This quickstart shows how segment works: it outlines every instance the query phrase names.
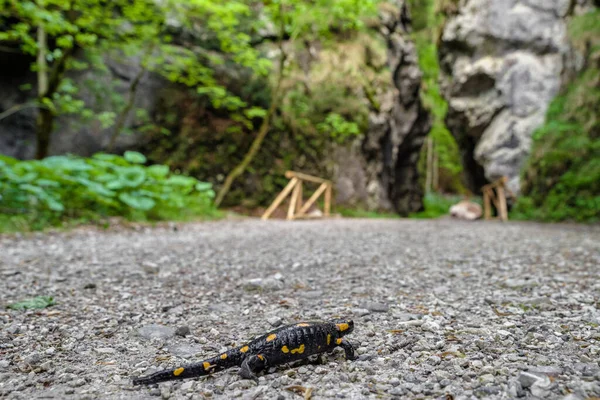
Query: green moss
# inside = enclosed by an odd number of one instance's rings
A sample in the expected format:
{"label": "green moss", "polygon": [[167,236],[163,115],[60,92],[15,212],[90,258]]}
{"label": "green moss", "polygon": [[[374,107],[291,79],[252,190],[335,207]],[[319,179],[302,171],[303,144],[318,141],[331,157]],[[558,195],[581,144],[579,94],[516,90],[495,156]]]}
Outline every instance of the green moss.
{"label": "green moss", "polygon": [[[466,192],[462,181],[462,167],[459,150],[456,141],[446,126],[445,122],[448,106],[440,91],[439,82],[440,71],[436,38],[443,23],[443,15],[438,11],[443,4],[433,0],[411,0],[409,4],[413,18],[413,38],[418,52],[419,64],[423,74],[421,93],[421,98],[425,107],[432,115],[432,127],[429,134],[433,141],[439,158],[440,190],[447,192],[460,193]],[[425,185],[426,151],[425,145],[420,156],[419,168],[421,173],[421,184]]]}
{"label": "green moss", "polygon": [[518,201],[510,217],[518,219],[534,219],[548,221],[560,221],[569,220],[583,222],[593,222],[600,221],[600,115],[598,111],[600,107],[600,12],[596,11],[573,19],[570,24],[569,30],[575,45],[588,44],[588,68],[584,71],[552,102],[547,114],[546,123],[534,133],[532,151],[522,175],[522,189],[523,195]]}

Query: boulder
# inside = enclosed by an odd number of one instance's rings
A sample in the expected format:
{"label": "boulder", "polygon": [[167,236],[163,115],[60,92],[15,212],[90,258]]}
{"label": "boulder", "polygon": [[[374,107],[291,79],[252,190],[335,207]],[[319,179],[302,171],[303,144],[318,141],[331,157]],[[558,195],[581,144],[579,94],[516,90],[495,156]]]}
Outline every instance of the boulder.
{"label": "boulder", "polygon": [[479,204],[466,200],[464,200],[450,207],[450,215],[454,218],[469,220],[475,220],[481,218],[482,214],[482,208]]}

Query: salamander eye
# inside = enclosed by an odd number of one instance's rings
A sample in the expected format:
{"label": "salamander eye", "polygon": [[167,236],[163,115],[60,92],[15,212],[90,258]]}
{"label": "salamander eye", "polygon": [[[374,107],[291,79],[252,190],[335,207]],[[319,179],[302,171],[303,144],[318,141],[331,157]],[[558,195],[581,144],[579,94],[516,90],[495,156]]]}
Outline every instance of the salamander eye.
{"label": "salamander eye", "polygon": [[351,320],[338,320],[340,321],[336,321],[336,328],[337,330],[342,336],[348,334],[352,332],[354,328],[354,322]]}

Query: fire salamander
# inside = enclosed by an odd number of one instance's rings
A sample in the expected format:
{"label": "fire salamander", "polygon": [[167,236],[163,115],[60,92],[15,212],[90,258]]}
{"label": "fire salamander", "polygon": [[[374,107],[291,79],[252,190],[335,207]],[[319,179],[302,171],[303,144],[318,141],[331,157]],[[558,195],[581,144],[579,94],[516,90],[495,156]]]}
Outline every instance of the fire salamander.
{"label": "fire salamander", "polygon": [[331,351],[336,347],[343,347],[347,359],[352,360],[356,359],[353,346],[343,337],[352,332],[354,328],[353,320],[337,320],[330,322],[317,321],[311,322],[303,322],[281,327],[265,334],[241,346],[201,362],[172,369],[160,371],[146,376],[133,379],[133,385],[152,384],[165,381],[204,376],[236,366],[241,368],[239,373],[242,378],[257,380],[256,374],[270,367],[304,359],[310,356]]}

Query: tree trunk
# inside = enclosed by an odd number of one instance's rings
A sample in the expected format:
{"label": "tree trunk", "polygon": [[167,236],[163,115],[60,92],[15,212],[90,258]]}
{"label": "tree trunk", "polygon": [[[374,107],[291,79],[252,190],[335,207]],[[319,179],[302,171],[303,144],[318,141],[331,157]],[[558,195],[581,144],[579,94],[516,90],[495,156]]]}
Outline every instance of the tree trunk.
{"label": "tree trunk", "polygon": [[52,111],[48,109],[43,108],[39,110],[38,116],[36,122],[37,138],[37,142],[36,159],[42,159],[47,157],[50,143],[50,139],[53,128],[53,124],[55,115]]}
{"label": "tree trunk", "polygon": [[38,67],[38,102],[41,106],[36,122],[36,129],[37,141],[36,158],[41,159],[47,156],[49,148],[51,135],[53,128],[55,116],[55,112],[44,102],[44,99],[51,99],[54,93],[58,90],[67,66],[67,62],[74,51],[74,47],[63,50],[63,54],[54,64],[50,72],[46,61],[47,45],[47,38],[43,27],[39,27],[37,36],[38,44],[37,69]]}
{"label": "tree trunk", "polygon": [[[215,205],[219,207],[227,193],[228,193],[234,180],[242,174],[258,152],[269,130],[272,116],[277,108],[284,74],[284,67],[287,56],[283,47],[283,40],[285,33],[284,23],[282,18],[279,37],[279,46],[281,54],[279,61],[279,69],[275,87],[272,92],[271,103],[259,129],[258,134],[253,141],[248,152],[243,159],[227,176],[215,199]],[[282,12],[282,8],[280,4],[280,13]]]}
{"label": "tree trunk", "polygon": [[234,180],[242,174],[258,152],[269,130],[271,118],[276,109],[279,98],[280,83],[282,79],[283,71],[280,71],[277,87],[274,91],[271,104],[260,126],[258,134],[253,141],[248,152],[243,159],[228,175],[219,191],[214,204],[218,207],[221,203],[226,195],[229,191]]}

